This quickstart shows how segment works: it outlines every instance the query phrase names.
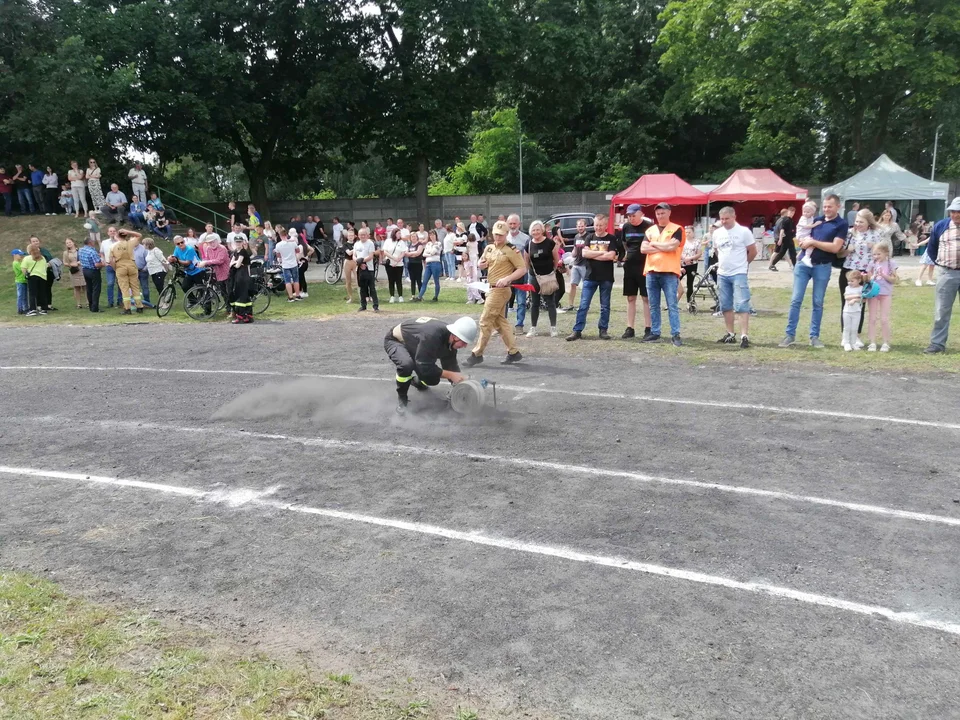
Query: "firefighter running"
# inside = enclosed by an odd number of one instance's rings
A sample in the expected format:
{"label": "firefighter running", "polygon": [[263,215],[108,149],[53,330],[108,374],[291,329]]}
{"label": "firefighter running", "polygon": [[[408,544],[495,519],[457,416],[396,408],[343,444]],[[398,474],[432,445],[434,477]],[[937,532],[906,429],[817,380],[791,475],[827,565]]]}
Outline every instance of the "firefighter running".
{"label": "firefighter running", "polygon": [[422,317],[403,321],[387,333],[384,342],[385,351],[396,367],[396,383],[398,398],[397,413],[404,413],[408,404],[408,392],[411,385],[422,391],[439,384],[441,379],[446,379],[455,385],[465,380],[466,376],[461,374],[457,358],[457,351],[475,342],[478,334],[476,321],[469,317],[463,317],[451,324],[430,317]]}

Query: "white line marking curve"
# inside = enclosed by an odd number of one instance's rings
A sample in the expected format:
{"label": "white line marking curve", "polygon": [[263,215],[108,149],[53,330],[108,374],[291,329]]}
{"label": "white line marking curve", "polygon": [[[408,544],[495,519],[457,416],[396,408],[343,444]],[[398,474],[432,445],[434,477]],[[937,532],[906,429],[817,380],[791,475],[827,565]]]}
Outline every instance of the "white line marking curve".
{"label": "white line marking curve", "polygon": [[[264,498],[259,492],[251,491],[245,494],[250,499],[242,504],[387,528],[517,552],[554,558],[746,592],[874,617],[880,617],[895,623],[935,630],[953,635],[960,635],[960,624],[929,617],[919,613],[893,610],[889,608],[846,600],[764,583],[739,581],[728,577],[634,561],[621,557],[585,553],[569,547],[539,544],[491,535],[480,531],[464,531],[426,524],[336,510],[297,505]],[[218,501],[215,493],[187,487],[93,475],[17,467],[0,466],[0,473],[18,476],[68,480],[152,491],[213,502]]]}

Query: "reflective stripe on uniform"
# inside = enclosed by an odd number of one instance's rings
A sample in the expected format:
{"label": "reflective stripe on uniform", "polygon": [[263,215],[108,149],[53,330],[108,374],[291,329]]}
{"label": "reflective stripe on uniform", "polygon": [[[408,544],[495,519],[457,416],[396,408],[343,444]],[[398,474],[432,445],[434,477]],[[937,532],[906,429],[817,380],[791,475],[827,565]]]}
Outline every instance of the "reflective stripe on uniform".
{"label": "reflective stripe on uniform", "polygon": [[412,381],[413,377],[413,375],[409,376],[401,376],[397,375],[396,377],[396,381],[399,382],[408,382]]}

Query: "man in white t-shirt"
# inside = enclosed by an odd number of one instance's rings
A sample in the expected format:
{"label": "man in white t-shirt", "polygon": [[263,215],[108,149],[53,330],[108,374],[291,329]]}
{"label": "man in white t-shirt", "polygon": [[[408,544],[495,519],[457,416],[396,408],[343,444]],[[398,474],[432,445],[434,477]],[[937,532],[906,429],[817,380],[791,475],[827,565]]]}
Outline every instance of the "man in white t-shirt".
{"label": "man in white t-shirt", "polygon": [[741,333],[740,346],[743,350],[749,347],[748,330],[751,306],[750,301],[751,297],[748,282],[749,263],[757,256],[758,248],[752,232],[745,227],[737,223],[734,208],[728,206],[722,208],[719,213],[721,226],[714,230],[711,239],[718,256],[718,285],[720,305],[727,331],[723,337],[716,342],[723,344],[736,344],[734,313],[739,318]]}
{"label": "man in white t-shirt", "polygon": [[[242,231],[240,224],[235,224],[231,232],[226,235],[226,244],[231,253],[238,248],[241,242],[247,240],[247,236]],[[207,231],[201,238],[201,243],[206,241],[204,239],[211,231]],[[212,229],[212,226],[207,226]]]}
{"label": "man in white t-shirt", "polygon": [[341,223],[338,217],[334,216],[332,229],[333,235],[333,240],[336,245],[339,246],[341,239],[343,233],[344,227]]}
{"label": "man in white t-shirt", "polygon": [[393,218],[387,218],[387,223],[385,227],[386,239],[392,239],[393,231],[399,229],[399,226],[394,222]]}
{"label": "man in white t-shirt", "polygon": [[299,271],[299,261],[302,251],[300,243],[289,236],[281,239],[276,245],[275,254],[279,258],[289,303],[297,302],[300,298]]}
{"label": "man in white t-shirt", "polygon": [[140,162],[136,162],[134,168],[128,172],[128,177],[131,181],[132,189],[132,193],[145,201],[147,197],[148,187],[147,175]]}

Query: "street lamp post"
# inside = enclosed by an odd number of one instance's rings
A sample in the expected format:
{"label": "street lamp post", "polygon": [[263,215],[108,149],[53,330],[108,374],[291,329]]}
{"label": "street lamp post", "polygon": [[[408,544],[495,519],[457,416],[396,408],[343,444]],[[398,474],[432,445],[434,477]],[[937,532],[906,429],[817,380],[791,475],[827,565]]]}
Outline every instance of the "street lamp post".
{"label": "street lamp post", "polygon": [[518,115],[517,120],[519,141],[518,139],[519,151],[519,183],[520,205],[519,212],[521,227],[523,226],[523,167],[522,144],[522,129]]}
{"label": "street lamp post", "polygon": [[931,173],[930,179],[932,182],[935,178],[936,165],[937,161],[938,142],[940,131],[942,130],[943,124],[941,124],[936,128],[935,137],[935,142],[933,151],[933,155]]}

